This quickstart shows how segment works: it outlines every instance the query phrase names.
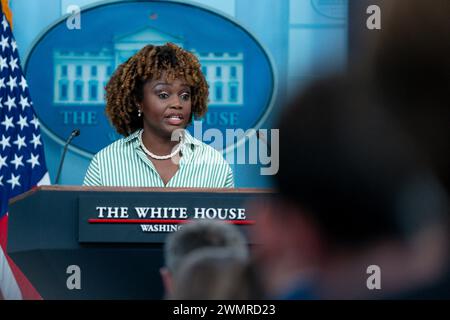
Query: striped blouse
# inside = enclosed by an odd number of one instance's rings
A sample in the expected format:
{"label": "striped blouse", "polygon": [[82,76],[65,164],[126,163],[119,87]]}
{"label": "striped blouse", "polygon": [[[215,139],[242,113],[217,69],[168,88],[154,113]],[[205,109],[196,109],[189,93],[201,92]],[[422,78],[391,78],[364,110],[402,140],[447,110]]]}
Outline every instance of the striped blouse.
{"label": "striped blouse", "polygon": [[182,155],[179,165],[179,169],[165,186],[164,183],[151,161],[140,147],[141,129],[126,137],[111,144],[100,151],[93,157],[84,179],[83,185],[92,186],[118,186],[141,187],[188,187],[211,188],[230,188],[234,187],[233,173],[229,165],[218,151],[191,136],[188,131],[185,131],[184,144],[181,149]]}

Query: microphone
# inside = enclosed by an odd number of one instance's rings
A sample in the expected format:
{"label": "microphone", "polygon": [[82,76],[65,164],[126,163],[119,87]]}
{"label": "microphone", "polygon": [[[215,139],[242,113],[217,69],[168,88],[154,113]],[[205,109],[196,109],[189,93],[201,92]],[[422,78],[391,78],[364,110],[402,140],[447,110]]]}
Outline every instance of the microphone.
{"label": "microphone", "polygon": [[73,139],[74,138],[80,135],[80,130],[78,129],[74,129],[71,133],[66,142],[65,143],[64,148],[59,165],[58,172],[57,170],[57,175],[55,180],[55,184],[59,184],[59,182],[60,176],[64,161],[65,155],[67,151],[69,145]]}

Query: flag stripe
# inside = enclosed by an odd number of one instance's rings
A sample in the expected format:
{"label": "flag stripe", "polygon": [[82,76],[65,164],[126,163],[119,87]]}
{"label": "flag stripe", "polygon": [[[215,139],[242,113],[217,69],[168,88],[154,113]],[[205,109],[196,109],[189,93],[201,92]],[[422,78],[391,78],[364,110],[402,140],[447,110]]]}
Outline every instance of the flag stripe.
{"label": "flag stripe", "polygon": [[12,300],[18,300],[22,299],[22,295],[18,285],[11,269],[8,263],[8,261],[4,252],[6,249],[7,225],[7,220],[8,216],[4,215],[0,220],[0,293],[3,299]]}
{"label": "flag stripe", "polygon": [[9,300],[21,300],[22,296],[21,291],[16,281],[13,273],[9,265],[8,259],[6,257],[3,251],[3,248],[0,248],[0,292],[4,298],[4,299]]}

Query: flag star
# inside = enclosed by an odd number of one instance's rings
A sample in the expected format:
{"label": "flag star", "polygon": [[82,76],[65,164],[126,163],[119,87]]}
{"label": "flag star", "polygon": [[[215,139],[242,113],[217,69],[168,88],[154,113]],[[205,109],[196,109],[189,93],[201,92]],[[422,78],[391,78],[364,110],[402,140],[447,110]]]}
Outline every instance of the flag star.
{"label": "flag star", "polygon": [[17,78],[15,77],[10,76],[8,81],[7,84],[10,88],[11,93],[16,86],[17,88]]}
{"label": "flag star", "polygon": [[9,48],[9,46],[10,46],[8,42],[9,40],[9,39],[7,36],[6,38],[2,35],[0,43],[1,48],[2,46],[2,51],[5,51],[5,48]]}
{"label": "flag star", "polygon": [[8,67],[7,60],[6,58],[0,57],[0,71],[3,71],[3,69]]}
{"label": "flag star", "polygon": [[0,155],[0,170],[3,166],[8,167],[6,163],[7,157],[8,156],[2,157]]}
{"label": "flag star", "polygon": [[28,123],[27,122],[27,117],[22,117],[22,115],[19,115],[19,119],[20,118],[18,122],[15,123],[18,124],[20,126],[20,130],[23,130],[24,127],[29,127]]}
{"label": "flag star", "polygon": [[33,120],[29,122],[34,125],[36,131],[39,126],[39,120],[34,116],[33,115]]}
{"label": "flag star", "polygon": [[5,131],[7,131],[9,127],[14,128],[13,121],[12,123],[13,118],[12,115],[9,119],[9,117],[5,115],[5,119],[1,124],[5,126]]}
{"label": "flag star", "polygon": [[16,51],[18,46],[17,47],[17,42],[14,40],[11,41],[12,51],[14,52]]}
{"label": "flag star", "polygon": [[28,87],[26,79],[22,76],[21,79],[19,86],[20,85],[22,89],[22,91],[26,91],[24,90]]}
{"label": "flag star", "polygon": [[32,168],[33,169],[35,165],[39,166],[40,164],[38,160],[39,159],[39,155],[34,156],[31,152],[30,158],[26,162],[31,164]]}
{"label": "flag star", "polygon": [[22,163],[23,156],[18,157],[16,153],[14,156],[14,160],[11,161],[11,163],[15,165],[15,169],[17,170],[19,166],[24,166],[23,161]]}
{"label": "flag star", "polygon": [[11,172],[11,177],[8,181],[7,179],[7,183],[11,184],[11,189],[13,189],[17,186],[19,186],[20,188],[21,185],[19,181],[20,177],[20,175],[16,176],[12,173]]}
{"label": "flag star", "polygon": [[5,78],[0,78],[0,90],[2,88],[6,88],[4,81],[5,81]]}
{"label": "flag star", "polygon": [[18,150],[20,150],[22,146],[26,148],[25,137],[26,136],[22,137],[19,135],[17,137],[17,140],[16,140],[12,143],[15,144],[18,146]]}
{"label": "flag star", "polygon": [[11,109],[11,108],[16,107],[15,98],[13,97],[8,96],[8,101],[5,102],[4,105],[8,106],[8,111],[12,110]]}
{"label": "flag star", "polygon": [[2,182],[3,180],[3,176],[0,176],[0,186],[4,186]]}
{"label": "flag star", "polygon": [[2,146],[2,150],[3,150],[7,147],[11,147],[10,142],[9,144],[10,137],[5,137],[5,135],[2,135],[2,141],[1,139],[0,143]]}
{"label": "flag star", "polygon": [[9,64],[11,68],[12,73],[15,69],[18,69],[18,64],[17,66],[18,58],[14,58],[14,59],[11,57]]}
{"label": "flag star", "polygon": [[40,135],[38,135],[36,136],[33,132],[33,140],[32,138],[31,142],[34,146],[35,150],[36,149],[38,145],[42,145],[40,141]]}
{"label": "flag star", "polygon": [[28,99],[29,98],[20,96],[20,101],[19,103],[22,107],[24,109],[27,107],[31,106],[30,105],[28,101]]}
{"label": "flag star", "polygon": [[4,31],[7,31],[5,30],[9,27],[8,22],[5,16],[3,14],[3,18],[2,23]]}

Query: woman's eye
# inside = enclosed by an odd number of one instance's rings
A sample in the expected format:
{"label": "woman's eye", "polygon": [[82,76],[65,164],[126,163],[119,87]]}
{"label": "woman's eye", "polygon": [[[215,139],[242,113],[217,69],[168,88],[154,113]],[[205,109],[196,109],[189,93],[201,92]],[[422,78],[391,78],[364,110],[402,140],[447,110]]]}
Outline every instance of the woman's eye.
{"label": "woman's eye", "polygon": [[170,96],[166,93],[159,93],[158,96],[160,99],[166,99]]}
{"label": "woman's eye", "polygon": [[181,95],[181,99],[187,101],[190,99],[190,94],[188,93],[184,93],[182,94]]}

